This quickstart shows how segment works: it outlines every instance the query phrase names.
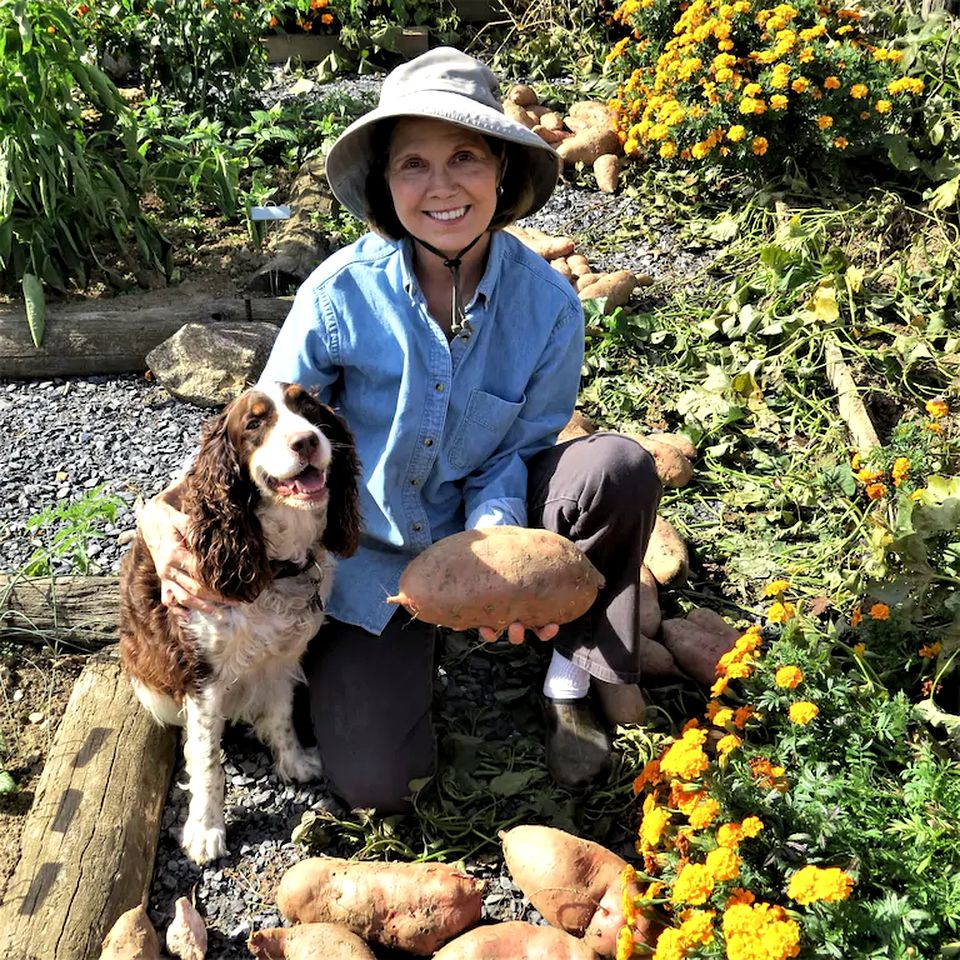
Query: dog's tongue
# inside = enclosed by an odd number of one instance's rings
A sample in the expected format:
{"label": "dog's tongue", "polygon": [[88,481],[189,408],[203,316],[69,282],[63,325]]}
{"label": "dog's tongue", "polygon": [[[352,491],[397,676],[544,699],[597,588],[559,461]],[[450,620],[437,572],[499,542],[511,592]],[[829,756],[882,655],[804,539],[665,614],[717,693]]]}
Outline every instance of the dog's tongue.
{"label": "dog's tongue", "polygon": [[316,493],[325,488],[325,475],[314,468],[308,468],[304,472],[290,481],[290,486],[294,493],[304,495],[308,495]]}

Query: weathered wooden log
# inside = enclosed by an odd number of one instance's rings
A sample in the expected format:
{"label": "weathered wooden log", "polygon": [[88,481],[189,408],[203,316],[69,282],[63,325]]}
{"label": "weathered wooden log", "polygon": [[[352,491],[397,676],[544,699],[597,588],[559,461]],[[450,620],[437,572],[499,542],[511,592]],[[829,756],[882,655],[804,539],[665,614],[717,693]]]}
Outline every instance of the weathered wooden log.
{"label": "weathered wooden log", "polygon": [[99,956],[101,941],[120,914],[146,900],[152,875],[162,811],[174,763],[177,736],[173,728],[161,728],[138,703],[116,659],[99,656],[87,665],[76,683],[43,770],[33,804],[23,827],[20,859],[0,909],[0,955],[7,960],[88,960]]}
{"label": "weathered wooden log", "polygon": [[287,203],[291,209],[291,216],[277,227],[271,242],[271,257],[248,281],[248,289],[276,295],[294,291],[330,252],[326,235],[322,228],[322,219],[330,217],[339,206],[333,197],[326,180],[324,158],[318,156],[302,165],[291,187]]}
{"label": "weathered wooden log", "polygon": [[9,577],[0,575],[0,637],[8,639],[56,642],[63,646],[87,651],[99,649],[118,640],[119,596],[119,580],[114,576]]}
{"label": "weathered wooden log", "polygon": [[34,347],[22,306],[0,306],[0,378],[9,379],[136,372],[147,370],[146,354],[188,322],[207,323],[225,320],[257,320],[281,324],[292,304],[292,298],[272,297],[211,296],[169,288],[160,299],[157,292],[100,301],[89,300],[79,304],[48,304],[45,338],[40,348]]}
{"label": "weathered wooden log", "polygon": [[864,452],[880,445],[879,437],[850,370],[844,359],[841,348],[835,337],[831,334],[826,338],[825,349],[827,374],[831,384],[837,392],[837,405],[839,413],[847,425],[854,443],[860,451]]}

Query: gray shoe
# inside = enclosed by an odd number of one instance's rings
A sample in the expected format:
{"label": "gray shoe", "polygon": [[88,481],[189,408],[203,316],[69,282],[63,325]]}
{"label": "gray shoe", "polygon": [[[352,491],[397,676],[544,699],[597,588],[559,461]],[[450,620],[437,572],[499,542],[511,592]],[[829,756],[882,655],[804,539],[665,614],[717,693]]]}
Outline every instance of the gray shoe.
{"label": "gray shoe", "polygon": [[543,705],[546,724],[546,744],[547,766],[554,779],[563,786],[577,787],[586,785],[606,770],[610,759],[610,742],[605,732],[592,711],[588,699],[584,697],[580,699],[558,700],[544,698]]}

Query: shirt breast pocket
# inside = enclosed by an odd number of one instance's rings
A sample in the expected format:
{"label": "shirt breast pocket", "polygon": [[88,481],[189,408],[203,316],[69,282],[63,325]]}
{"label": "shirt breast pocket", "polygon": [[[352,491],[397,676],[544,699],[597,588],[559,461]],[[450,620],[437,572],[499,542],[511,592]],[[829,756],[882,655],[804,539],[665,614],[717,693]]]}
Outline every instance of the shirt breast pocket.
{"label": "shirt breast pocket", "polygon": [[451,463],[468,473],[480,468],[499,446],[523,407],[525,401],[512,402],[480,390],[474,390],[471,394],[465,413],[451,445],[449,456]]}

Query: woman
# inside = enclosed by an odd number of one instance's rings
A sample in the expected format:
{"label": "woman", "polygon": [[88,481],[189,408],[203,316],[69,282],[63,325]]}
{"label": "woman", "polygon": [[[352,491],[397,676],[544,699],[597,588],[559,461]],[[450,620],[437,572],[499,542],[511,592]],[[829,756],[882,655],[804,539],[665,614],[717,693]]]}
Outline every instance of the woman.
{"label": "woman", "polygon": [[[352,807],[404,810],[411,780],[431,773],[435,759],[431,709],[436,629],[385,603],[410,559],[433,542],[458,531],[495,524],[547,527],[575,541],[604,575],[607,582],[592,610],[573,624],[541,627],[536,634],[554,647],[544,686],[548,765],[556,780],[571,786],[587,783],[604,769],[609,753],[609,739],[588,705],[591,678],[610,720],[628,722],[640,720],[637,608],[638,575],[661,492],[651,459],[630,439],[606,434],[554,445],[574,409],[583,355],[582,308],[568,281],[501,228],[541,208],[554,189],[561,164],[552,147],[501,111],[495,75],[480,62],[451,48],[437,48],[397,68],[384,81],[378,107],[351,125],[328,152],[326,171],[333,193],[373,231],[325,261],[301,287],[260,379],[302,383],[339,409],[354,433],[363,470],[361,508],[365,532],[358,554],[340,562],[325,624],[313,644],[306,669],[313,725],[330,784]],[[207,609],[219,600],[202,589],[178,540],[185,521],[161,493],[141,520],[170,604]],[[510,625],[509,642],[523,641],[524,624]],[[484,640],[497,639],[495,630],[481,628]]]}

